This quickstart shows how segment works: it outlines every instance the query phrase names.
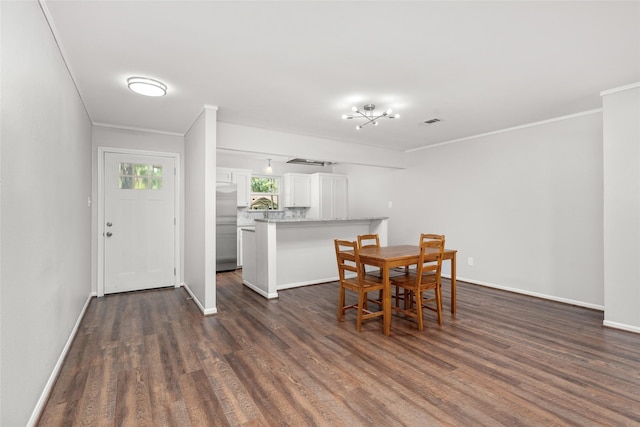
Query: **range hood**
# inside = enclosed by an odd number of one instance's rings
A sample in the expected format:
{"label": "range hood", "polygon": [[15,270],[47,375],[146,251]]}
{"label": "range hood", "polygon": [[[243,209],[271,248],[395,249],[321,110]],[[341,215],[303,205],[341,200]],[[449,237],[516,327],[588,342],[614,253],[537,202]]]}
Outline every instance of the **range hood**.
{"label": "range hood", "polygon": [[307,159],[299,158],[294,158],[289,160],[285,163],[296,164],[315,166],[330,166],[336,164],[333,162]]}

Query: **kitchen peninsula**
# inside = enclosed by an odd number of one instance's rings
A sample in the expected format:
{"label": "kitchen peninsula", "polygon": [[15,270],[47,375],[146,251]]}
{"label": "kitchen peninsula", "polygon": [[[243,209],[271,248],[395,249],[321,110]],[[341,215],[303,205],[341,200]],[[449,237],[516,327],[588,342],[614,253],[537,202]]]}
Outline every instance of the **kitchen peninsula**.
{"label": "kitchen peninsula", "polygon": [[255,230],[246,230],[243,234],[243,284],[267,298],[277,298],[279,290],[337,280],[338,274],[333,239],[356,240],[357,235],[375,233],[379,234],[381,246],[387,244],[387,217],[382,217],[369,218],[327,219],[255,219]]}

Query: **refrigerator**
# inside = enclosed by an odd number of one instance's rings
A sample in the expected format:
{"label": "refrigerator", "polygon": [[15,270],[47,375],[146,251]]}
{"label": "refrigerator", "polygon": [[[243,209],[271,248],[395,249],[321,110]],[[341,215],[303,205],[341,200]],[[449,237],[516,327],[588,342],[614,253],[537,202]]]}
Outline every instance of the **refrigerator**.
{"label": "refrigerator", "polygon": [[237,267],[237,191],[236,184],[226,183],[217,183],[216,190],[216,272],[235,270]]}

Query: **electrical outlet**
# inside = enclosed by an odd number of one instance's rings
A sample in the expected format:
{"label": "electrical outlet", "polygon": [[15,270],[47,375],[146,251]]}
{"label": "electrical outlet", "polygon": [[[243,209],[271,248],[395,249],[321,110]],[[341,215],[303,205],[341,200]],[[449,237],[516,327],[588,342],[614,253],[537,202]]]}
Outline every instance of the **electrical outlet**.
{"label": "electrical outlet", "polygon": [[468,265],[473,266],[474,264],[474,259],[472,257],[468,257]]}

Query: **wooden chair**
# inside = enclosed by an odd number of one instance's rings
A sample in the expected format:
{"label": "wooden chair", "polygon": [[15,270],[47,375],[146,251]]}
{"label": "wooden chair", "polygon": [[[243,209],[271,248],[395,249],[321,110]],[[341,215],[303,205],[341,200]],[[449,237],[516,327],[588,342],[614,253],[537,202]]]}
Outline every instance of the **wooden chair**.
{"label": "wooden chair", "polygon": [[[368,234],[364,235],[357,235],[358,248],[361,249],[365,248],[374,247],[379,248],[380,244],[379,235],[377,234]],[[368,273],[366,270],[366,265],[363,264],[362,266],[364,273],[368,275],[372,275],[378,277],[382,277],[381,270],[379,269],[370,270]]]}
{"label": "wooden chair", "polygon": [[[357,235],[358,245],[359,249],[374,247],[380,248],[380,242],[378,234]],[[362,264],[362,268],[366,276],[372,276],[376,278],[381,278],[383,277],[381,268],[366,271],[366,265]],[[394,269],[389,272],[390,277],[408,272],[408,266],[403,268]],[[397,300],[402,300],[406,296],[401,295],[398,287],[395,288],[391,296]],[[379,292],[379,300],[382,301],[382,291]]]}
{"label": "wooden chair", "polygon": [[445,235],[434,234],[430,234],[423,233],[420,237],[420,243],[421,243],[428,240],[440,240],[444,242],[445,240]]}
{"label": "wooden chair", "polygon": [[[364,235],[357,235],[358,245],[359,249],[367,248],[372,247],[380,248],[380,242],[378,234],[368,234]],[[382,273],[381,269],[375,269],[368,271],[365,270],[365,274],[372,275],[376,277],[382,277]],[[407,268],[403,267],[401,268],[394,269],[390,272],[390,276],[405,272]]]}
{"label": "wooden chair", "polygon": [[[357,311],[356,330],[361,332],[361,327],[362,321],[383,315],[381,301],[367,298],[369,292],[384,290],[382,280],[369,276],[365,277],[365,275],[359,259],[359,251],[357,242],[335,239],[334,242],[338,267],[340,287],[337,319],[341,322],[347,309],[355,308]],[[358,300],[357,304],[345,305],[345,294],[347,289],[358,294]],[[371,302],[379,305],[379,311],[371,311],[368,309],[367,302]]]}
{"label": "wooden chair", "polygon": [[[397,304],[393,307],[395,311],[417,319],[418,328],[421,332],[424,328],[423,315],[423,308],[437,312],[438,323],[442,325],[442,303],[441,280],[441,272],[445,241],[444,236],[436,235],[422,234],[421,238],[419,259],[416,272],[411,272],[405,275],[391,278],[392,284],[405,289],[405,303],[408,296],[408,303],[401,307]],[[423,293],[434,290],[434,296],[425,298]],[[435,307],[430,304],[435,301]]]}
{"label": "wooden chair", "polygon": [[[422,233],[420,237],[420,241],[419,244],[420,246],[423,242],[435,240],[438,241],[442,241],[442,244],[444,248],[445,239],[445,235],[433,234]],[[427,272],[427,274],[435,274],[435,272],[431,271],[432,272]]]}

